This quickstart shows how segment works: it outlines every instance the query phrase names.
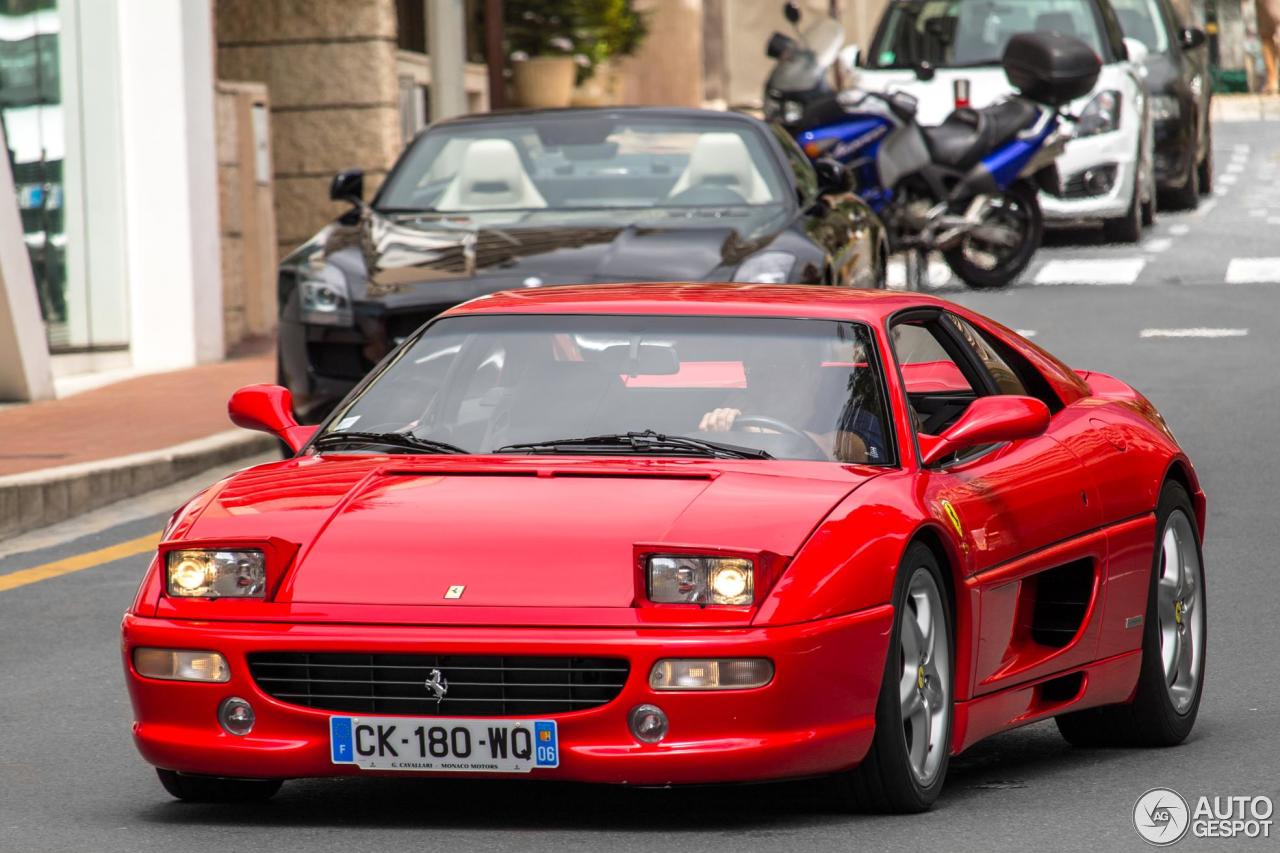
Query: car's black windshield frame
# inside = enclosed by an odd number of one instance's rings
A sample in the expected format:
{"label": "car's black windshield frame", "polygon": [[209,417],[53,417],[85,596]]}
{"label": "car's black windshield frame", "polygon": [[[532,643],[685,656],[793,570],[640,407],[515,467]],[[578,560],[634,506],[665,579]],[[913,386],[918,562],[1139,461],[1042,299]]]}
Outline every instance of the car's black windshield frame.
{"label": "car's black windshield frame", "polygon": [[[706,320],[731,323],[735,321],[796,321],[858,327],[864,343],[868,369],[873,371],[876,393],[880,404],[881,427],[885,448],[885,459],[860,464],[893,468],[901,467],[900,440],[894,408],[895,404],[886,376],[886,361],[874,326],[864,321],[847,318],[801,316],[781,312],[774,314],[659,313],[606,312],[493,312],[442,315],[434,318],[408,337],[362,380],[319,426],[309,442],[298,453],[306,454],[318,439],[335,430],[334,425],[339,424],[372,387],[414,349],[421,340],[442,325],[463,322],[476,326],[467,334],[474,334],[491,322],[514,318],[552,323],[593,318],[604,320],[634,321],[638,322],[675,319]],[[837,461],[826,464],[849,464]],[[476,455],[492,455],[482,452]]]}

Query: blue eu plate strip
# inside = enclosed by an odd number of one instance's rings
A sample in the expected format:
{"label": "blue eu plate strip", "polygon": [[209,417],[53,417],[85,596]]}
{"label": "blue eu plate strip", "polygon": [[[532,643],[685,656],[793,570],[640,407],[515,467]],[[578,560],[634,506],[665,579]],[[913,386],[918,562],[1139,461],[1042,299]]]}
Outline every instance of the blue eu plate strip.
{"label": "blue eu plate strip", "polygon": [[330,717],[331,741],[331,755],[332,763],[339,764],[351,764],[355,762],[352,733],[352,719],[343,717]]}
{"label": "blue eu plate strip", "polygon": [[535,721],[534,725],[535,741],[535,767],[558,767],[558,741],[556,725],[554,721]]}

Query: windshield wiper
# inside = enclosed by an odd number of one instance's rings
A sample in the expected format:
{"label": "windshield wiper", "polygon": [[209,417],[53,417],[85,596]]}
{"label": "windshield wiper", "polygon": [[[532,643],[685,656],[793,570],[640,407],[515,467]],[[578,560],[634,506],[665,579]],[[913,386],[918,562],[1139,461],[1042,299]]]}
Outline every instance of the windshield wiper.
{"label": "windshield wiper", "polygon": [[428,453],[455,454],[470,454],[468,450],[445,442],[422,438],[406,433],[386,433],[351,431],[338,431],[321,435],[313,442],[313,446],[320,449],[331,446],[346,444],[382,445],[413,450]]}
{"label": "windshield wiper", "polygon": [[494,453],[618,453],[648,452],[686,454],[731,459],[769,459],[774,458],[767,451],[695,438],[663,435],[653,430],[646,430],[641,432],[632,432],[514,444],[498,448]]}

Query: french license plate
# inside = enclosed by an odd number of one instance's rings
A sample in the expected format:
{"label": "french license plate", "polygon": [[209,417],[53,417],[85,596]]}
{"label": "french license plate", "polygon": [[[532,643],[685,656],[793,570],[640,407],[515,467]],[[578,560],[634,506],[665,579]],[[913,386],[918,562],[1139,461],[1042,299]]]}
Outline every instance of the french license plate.
{"label": "french license plate", "polygon": [[349,764],[365,769],[415,771],[526,773],[536,768],[558,767],[558,734],[556,721],[462,718],[340,717],[330,717],[331,760],[335,764]]}

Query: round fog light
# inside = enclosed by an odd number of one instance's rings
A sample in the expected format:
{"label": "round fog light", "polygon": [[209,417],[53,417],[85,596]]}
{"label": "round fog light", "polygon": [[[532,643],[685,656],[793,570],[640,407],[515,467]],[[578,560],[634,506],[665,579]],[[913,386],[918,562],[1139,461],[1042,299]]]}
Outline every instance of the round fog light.
{"label": "round fog light", "polygon": [[255,722],[255,715],[253,709],[247,701],[238,697],[230,697],[221,703],[218,710],[218,720],[223,729],[233,735],[242,736],[248,734],[252,729]]}
{"label": "round fog light", "polygon": [[645,743],[657,743],[664,738],[668,730],[668,720],[666,714],[656,706],[648,704],[635,706],[631,711],[628,720],[630,730],[636,739]]}

